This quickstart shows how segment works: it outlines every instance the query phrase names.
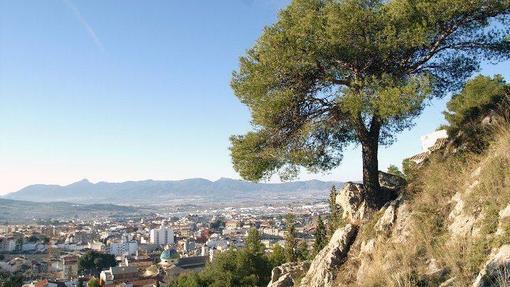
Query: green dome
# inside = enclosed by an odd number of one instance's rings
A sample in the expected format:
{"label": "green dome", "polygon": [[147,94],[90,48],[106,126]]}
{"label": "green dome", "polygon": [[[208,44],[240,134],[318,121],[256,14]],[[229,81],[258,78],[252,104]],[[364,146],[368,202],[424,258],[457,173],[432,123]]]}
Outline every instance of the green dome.
{"label": "green dome", "polygon": [[174,248],[170,248],[163,251],[160,256],[161,261],[167,261],[175,259],[177,259],[180,257],[178,253]]}

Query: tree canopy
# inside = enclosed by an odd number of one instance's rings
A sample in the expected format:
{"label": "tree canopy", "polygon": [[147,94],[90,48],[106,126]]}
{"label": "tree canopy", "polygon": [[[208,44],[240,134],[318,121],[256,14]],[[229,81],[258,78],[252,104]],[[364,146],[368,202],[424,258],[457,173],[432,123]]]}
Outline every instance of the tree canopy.
{"label": "tree canopy", "polygon": [[240,60],[240,68],[233,74],[232,87],[236,96],[251,110],[253,130],[246,134],[231,137],[231,151],[234,169],[245,179],[256,181],[269,178],[277,172],[283,180],[296,177],[302,167],[312,172],[331,170],[341,162],[343,150],[351,143],[361,144],[363,155],[363,178],[366,188],[373,193],[379,188],[377,153],[379,144],[392,144],[397,133],[411,126],[413,119],[419,115],[428,100],[459,89],[465,80],[486,60],[494,62],[510,58],[510,44],[508,40],[510,1],[506,0],[296,0],[280,12],[277,22],[266,28],[255,44]]}
{"label": "tree canopy", "polygon": [[510,121],[510,85],[506,83],[501,75],[497,75],[493,77],[480,75],[468,81],[461,91],[453,96],[451,100],[447,103],[447,110],[444,114],[448,124],[446,128],[450,137],[453,138],[455,143],[462,143],[464,147],[472,151],[480,152],[485,148],[488,143],[490,130],[482,125],[482,118],[492,114]]}
{"label": "tree canopy", "polygon": [[295,215],[291,214],[287,214],[285,218],[286,229],[285,232],[285,247],[284,247],[286,262],[293,262],[297,261],[298,257],[298,253],[297,246],[298,243],[297,238],[297,234],[295,224],[296,224],[295,219]]}
{"label": "tree canopy", "polygon": [[321,216],[319,215],[317,219],[316,230],[315,228],[314,239],[313,254],[314,256],[318,254],[325,246],[327,243],[326,232],[326,228],[323,221],[322,220]]}
{"label": "tree canopy", "polygon": [[78,259],[78,269],[79,273],[83,274],[87,274],[98,275],[101,271],[110,267],[118,266],[114,255],[108,254],[103,253],[95,251],[88,251]]}

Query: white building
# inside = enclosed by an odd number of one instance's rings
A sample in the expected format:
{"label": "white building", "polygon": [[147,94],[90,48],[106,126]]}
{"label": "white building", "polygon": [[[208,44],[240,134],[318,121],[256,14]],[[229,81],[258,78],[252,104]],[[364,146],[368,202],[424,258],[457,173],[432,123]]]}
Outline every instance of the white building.
{"label": "white building", "polygon": [[448,138],[448,135],[446,130],[442,129],[426,135],[422,136],[421,137],[422,151],[425,152],[429,150],[430,148],[434,146],[439,139]]}
{"label": "white building", "polygon": [[174,234],[173,230],[164,226],[162,226],[158,229],[154,229],[150,230],[150,243],[159,245],[174,244]]}
{"label": "white building", "polygon": [[109,253],[116,256],[129,255],[134,255],[137,253],[138,249],[138,242],[133,240],[129,241],[125,241],[112,243],[110,244]]}
{"label": "white building", "polygon": [[16,240],[13,238],[0,238],[0,252],[13,252],[16,248]]}
{"label": "white building", "polygon": [[422,136],[421,137],[422,152],[411,157],[408,159],[418,164],[422,163],[432,152],[443,147],[447,144],[448,135],[446,130],[439,130],[432,133]]}

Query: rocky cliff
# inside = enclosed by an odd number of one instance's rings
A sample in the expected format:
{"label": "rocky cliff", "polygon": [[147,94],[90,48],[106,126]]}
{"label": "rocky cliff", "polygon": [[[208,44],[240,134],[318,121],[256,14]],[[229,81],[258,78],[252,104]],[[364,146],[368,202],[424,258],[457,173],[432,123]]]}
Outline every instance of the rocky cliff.
{"label": "rocky cliff", "polygon": [[[452,154],[444,150],[435,153],[410,177],[407,186],[401,178],[381,173],[381,185],[391,192],[390,200],[379,210],[367,210],[362,184],[347,183],[337,197],[337,202],[342,208],[344,220],[347,224],[336,231],[329,243],[312,261],[305,274],[306,265],[299,265],[299,272],[280,272],[276,281],[270,282],[269,287],[296,286],[304,287],[335,286],[466,286],[484,287],[489,286],[510,286],[510,129],[503,129],[483,154]],[[275,284],[280,279],[281,285]]]}

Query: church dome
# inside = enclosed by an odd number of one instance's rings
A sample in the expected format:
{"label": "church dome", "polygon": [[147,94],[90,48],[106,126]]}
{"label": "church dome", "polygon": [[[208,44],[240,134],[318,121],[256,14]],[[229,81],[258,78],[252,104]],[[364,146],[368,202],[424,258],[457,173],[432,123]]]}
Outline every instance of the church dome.
{"label": "church dome", "polygon": [[165,250],[161,253],[160,258],[162,262],[167,262],[172,261],[178,259],[180,257],[177,251],[173,248],[170,248]]}

